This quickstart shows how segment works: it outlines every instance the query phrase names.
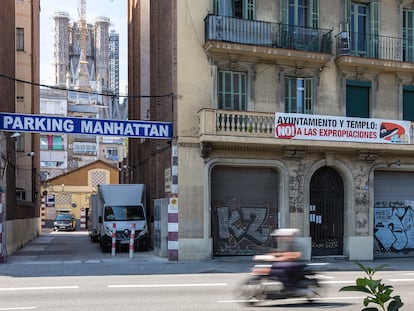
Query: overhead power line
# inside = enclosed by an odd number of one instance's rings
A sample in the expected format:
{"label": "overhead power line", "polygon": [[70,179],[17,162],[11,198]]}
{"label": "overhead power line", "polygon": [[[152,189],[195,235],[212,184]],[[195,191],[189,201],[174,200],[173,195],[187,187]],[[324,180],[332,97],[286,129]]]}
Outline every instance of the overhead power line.
{"label": "overhead power line", "polygon": [[165,94],[161,95],[144,95],[130,94],[126,95],[109,93],[103,93],[92,91],[88,91],[72,89],[69,89],[65,87],[59,86],[55,86],[39,83],[35,83],[35,82],[18,79],[17,78],[6,75],[0,73],[0,78],[3,78],[11,80],[17,82],[19,82],[36,86],[43,87],[56,90],[68,91],[80,93],[84,93],[88,94],[105,96],[123,98],[153,98],[170,97],[174,97],[174,93]]}

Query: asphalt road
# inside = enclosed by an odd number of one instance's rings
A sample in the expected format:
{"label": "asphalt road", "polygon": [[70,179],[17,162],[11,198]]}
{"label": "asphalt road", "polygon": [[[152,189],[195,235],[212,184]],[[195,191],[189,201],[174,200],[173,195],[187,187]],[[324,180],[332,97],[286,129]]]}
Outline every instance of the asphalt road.
{"label": "asphalt road", "polygon": [[[205,261],[183,262],[172,262],[165,258],[160,258],[151,252],[135,253],[131,259],[128,251],[118,252],[114,256],[100,251],[99,245],[90,241],[86,232],[55,232],[45,231],[42,235],[8,258],[6,263],[0,264],[0,311],[11,310],[83,310],[87,311],[124,310],[238,310],[242,308],[248,310],[310,310],[335,309],[339,311],[361,310],[363,295],[352,292],[339,292],[340,287],[353,284],[356,278],[364,276],[362,271],[358,270],[353,263],[343,263],[332,265],[335,269],[321,269],[323,288],[321,299],[310,305],[302,299],[294,299],[275,301],[267,301],[258,307],[247,307],[237,294],[241,283],[247,276],[252,263],[249,257],[219,258]],[[400,295],[405,305],[401,310],[412,310],[414,306],[414,270],[410,259],[390,262],[392,271],[381,271],[377,276],[383,279],[384,283],[394,286],[394,295]]]}
{"label": "asphalt road", "polygon": [[[188,274],[112,276],[34,277],[15,278],[0,276],[0,311],[9,310],[78,310],[82,311],[141,310],[159,311],[164,310],[187,310],[230,311],[243,309],[250,310],[308,310],[334,309],[340,311],[350,311],[361,310],[363,295],[351,292],[347,293],[338,291],[341,286],[351,283],[353,278],[357,276],[357,272],[328,272],[324,284],[323,296],[311,305],[302,299],[294,299],[275,301],[267,301],[256,307],[245,306],[244,301],[239,298],[237,294],[240,284],[247,275],[238,273]],[[411,310],[414,305],[414,299],[411,294],[414,287],[414,279],[407,275],[396,275],[392,272],[386,272],[382,275],[385,282],[392,282],[395,286],[395,292],[401,295],[406,306],[401,310]]]}

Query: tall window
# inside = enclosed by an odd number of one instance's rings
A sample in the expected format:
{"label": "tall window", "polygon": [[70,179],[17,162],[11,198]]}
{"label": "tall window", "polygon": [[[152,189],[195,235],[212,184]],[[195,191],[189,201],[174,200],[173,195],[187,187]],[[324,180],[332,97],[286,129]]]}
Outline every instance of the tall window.
{"label": "tall window", "polygon": [[351,117],[370,118],[370,100],[371,82],[365,81],[354,81],[348,80],[346,83],[346,117]]}
{"label": "tall window", "polygon": [[288,24],[294,26],[315,28],[319,28],[319,0],[281,0],[280,11],[280,18],[282,24]]}
{"label": "tall window", "polygon": [[413,62],[414,60],[414,10],[404,9],[403,16],[403,61]]}
{"label": "tall window", "polygon": [[280,45],[287,48],[302,50],[311,50],[318,51],[318,41],[319,43],[318,32],[312,30],[319,28],[319,0],[280,0],[280,21],[281,23],[279,31]]}
{"label": "tall window", "polygon": [[366,54],[367,47],[366,46],[367,35],[368,21],[368,7],[366,4],[356,3],[352,3],[351,8],[351,26],[350,28],[353,35],[353,39],[351,41],[351,45],[352,49],[356,55],[362,55]]}
{"label": "tall window", "polygon": [[312,78],[289,77],[290,76],[285,78],[285,112],[290,113],[303,113],[308,114],[312,113]]}
{"label": "tall window", "polygon": [[351,51],[352,55],[361,56],[365,56],[375,58],[379,56],[379,5],[379,0],[373,0],[363,3],[349,0],[345,0],[346,3],[345,18],[350,27],[349,27],[351,34]]}
{"label": "tall window", "polygon": [[16,50],[20,51],[24,51],[24,28],[16,28]]}
{"label": "tall window", "polygon": [[213,0],[213,10],[216,15],[237,17],[244,19],[255,20],[255,0]]}
{"label": "tall window", "polygon": [[293,25],[306,27],[308,24],[308,1],[306,0],[289,0],[289,6],[288,10],[289,14],[289,20],[288,24]]}
{"label": "tall window", "polygon": [[41,135],[40,138],[40,146],[41,150],[63,150],[63,141],[62,136],[48,135]]}
{"label": "tall window", "polygon": [[247,88],[247,75],[245,72],[225,71],[219,71],[218,76],[218,109],[235,110],[246,110],[247,104],[247,96],[246,92]]}

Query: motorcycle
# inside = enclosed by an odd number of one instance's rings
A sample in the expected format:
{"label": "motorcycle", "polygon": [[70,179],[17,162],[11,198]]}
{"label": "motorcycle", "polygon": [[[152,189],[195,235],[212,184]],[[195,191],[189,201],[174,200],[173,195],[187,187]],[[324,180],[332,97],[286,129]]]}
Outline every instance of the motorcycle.
{"label": "motorcycle", "polygon": [[258,261],[262,261],[262,263],[255,264],[251,271],[250,275],[247,280],[244,281],[241,288],[241,297],[246,304],[250,305],[254,305],[267,300],[273,300],[293,298],[305,298],[310,303],[320,297],[321,289],[321,285],[319,281],[321,277],[315,268],[317,266],[326,264],[302,264],[298,262],[295,271],[294,275],[290,276],[290,282],[296,286],[287,288],[286,288],[284,283],[276,276],[271,273],[272,268],[271,259],[268,255],[257,255],[253,260]]}

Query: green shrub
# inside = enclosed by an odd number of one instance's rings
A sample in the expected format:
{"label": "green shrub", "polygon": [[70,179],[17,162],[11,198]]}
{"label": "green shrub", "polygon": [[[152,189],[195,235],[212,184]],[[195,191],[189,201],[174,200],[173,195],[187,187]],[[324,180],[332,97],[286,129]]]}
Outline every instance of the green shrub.
{"label": "green shrub", "polygon": [[[383,284],[381,279],[373,279],[374,274],[378,271],[388,265],[385,264],[374,268],[367,267],[357,262],[355,263],[365,272],[367,276],[363,278],[356,278],[356,285],[342,287],[339,291],[353,291],[365,293],[369,295],[364,298],[363,303],[365,307],[362,311],[376,311],[381,310],[386,311],[396,311],[400,309],[404,304],[401,300],[400,296],[391,296],[393,290],[393,286]],[[380,310],[376,307],[366,307],[370,304],[376,304],[380,306]]]}

